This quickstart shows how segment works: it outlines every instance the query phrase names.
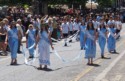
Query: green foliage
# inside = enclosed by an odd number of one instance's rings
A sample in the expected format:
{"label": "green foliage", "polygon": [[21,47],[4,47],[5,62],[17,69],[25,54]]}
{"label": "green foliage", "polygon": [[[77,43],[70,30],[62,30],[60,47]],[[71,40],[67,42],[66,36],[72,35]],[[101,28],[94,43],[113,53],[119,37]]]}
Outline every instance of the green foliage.
{"label": "green foliage", "polygon": [[114,0],[97,0],[98,3],[100,7],[104,8],[105,7],[111,7]]}
{"label": "green foliage", "polygon": [[7,5],[12,5],[25,4],[31,4],[31,1],[33,0],[0,0],[0,4]]}
{"label": "green foliage", "polygon": [[[85,5],[85,4],[87,0],[37,0],[39,1],[47,2],[49,4],[74,4],[74,3],[78,4]],[[18,5],[18,4],[22,5],[26,4],[31,5],[32,1],[33,0],[0,0],[0,4],[7,5]],[[36,0],[35,0],[35,1],[36,1]]]}

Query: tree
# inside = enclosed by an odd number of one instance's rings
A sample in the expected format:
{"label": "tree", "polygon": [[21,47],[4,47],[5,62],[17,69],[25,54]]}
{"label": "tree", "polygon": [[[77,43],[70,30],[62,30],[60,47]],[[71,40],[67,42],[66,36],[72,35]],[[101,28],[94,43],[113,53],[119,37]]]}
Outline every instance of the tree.
{"label": "tree", "polygon": [[0,0],[0,3],[4,5],[16,5],[20,3],[21,4],[31,4],[31,0]]}
{"label": "tree", "polygon": [[[85,4],[87,0],[35,0],[41,2],[45,2],[49,4],[71,4],[75,3],[83,5],[85,5]],[[5,4],[9,4],[7,3],[14,5],[18,3],[23,4],[30,4],[31,5],[32,0],[0,0],[0,3]]]}
{"label": "tree", "polygon": [[97,0],[98,3],[101,8],[113,7],[112,6],[112,1],[114,0]]}

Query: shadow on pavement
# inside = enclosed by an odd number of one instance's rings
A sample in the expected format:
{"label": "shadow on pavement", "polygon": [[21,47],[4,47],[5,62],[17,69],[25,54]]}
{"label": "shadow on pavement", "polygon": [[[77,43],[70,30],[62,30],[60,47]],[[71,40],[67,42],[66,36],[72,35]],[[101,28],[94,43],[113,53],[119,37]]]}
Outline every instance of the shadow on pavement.
{"label": "shadow on pavement", "polygon": [[17,64],[15,65],[6,65],[9,66],[20,66],[24,64]]}
{"label": "shadow on pavement", "polygon": [[105,58],[101,58],[104,59],[111,59],[111,57],[103,57]]}
{"label": "shadow on pavement", "polygon": [[49,68],[43,69],[39,69],[35,67],[35,69],[44,71],[49,72],[60,70],[62,68],[53,69]]}
{"label": "shadow on pavement", "polygon": [[100,67],[100,65],[98,64],[91,64],[88,66]]}

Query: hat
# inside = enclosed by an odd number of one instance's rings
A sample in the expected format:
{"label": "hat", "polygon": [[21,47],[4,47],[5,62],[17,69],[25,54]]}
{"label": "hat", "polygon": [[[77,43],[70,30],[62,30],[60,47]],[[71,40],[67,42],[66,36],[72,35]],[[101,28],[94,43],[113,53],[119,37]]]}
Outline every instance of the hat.
{"label": "hat", "polygon": [[54,19],[56,19],[55,15],[53,18]]}
{"label": "hat", "polygon": [[8,19],[6,18],[4,18],[3,21],[8,21]]}
{"label": "hat", "polygon": [[32,27],[34,26],[31,24],[30,23],[29,27],[33,26]]}
{"label": "hat", "polygon": [[14,21],[12,21],[11,24],[16,24],[16,22]]}
{"label": "hat", "polygon": [[20,21],[21,23],[21,19],[18,19],[17,22],[19,22]]}

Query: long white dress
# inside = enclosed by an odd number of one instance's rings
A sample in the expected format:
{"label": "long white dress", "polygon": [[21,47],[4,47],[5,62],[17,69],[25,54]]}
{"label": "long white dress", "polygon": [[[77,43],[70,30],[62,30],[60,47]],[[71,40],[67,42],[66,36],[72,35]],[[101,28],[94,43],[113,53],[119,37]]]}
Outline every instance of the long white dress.
{"label": "long white dress", "polygon": [[50,50],[49,46],[50,44],[49,40],[49,36],[47,32],[45,31],[41,32],[39,32],[40,42],[39,40],[38,46],[39,60],[40,65],[50,65]]}

